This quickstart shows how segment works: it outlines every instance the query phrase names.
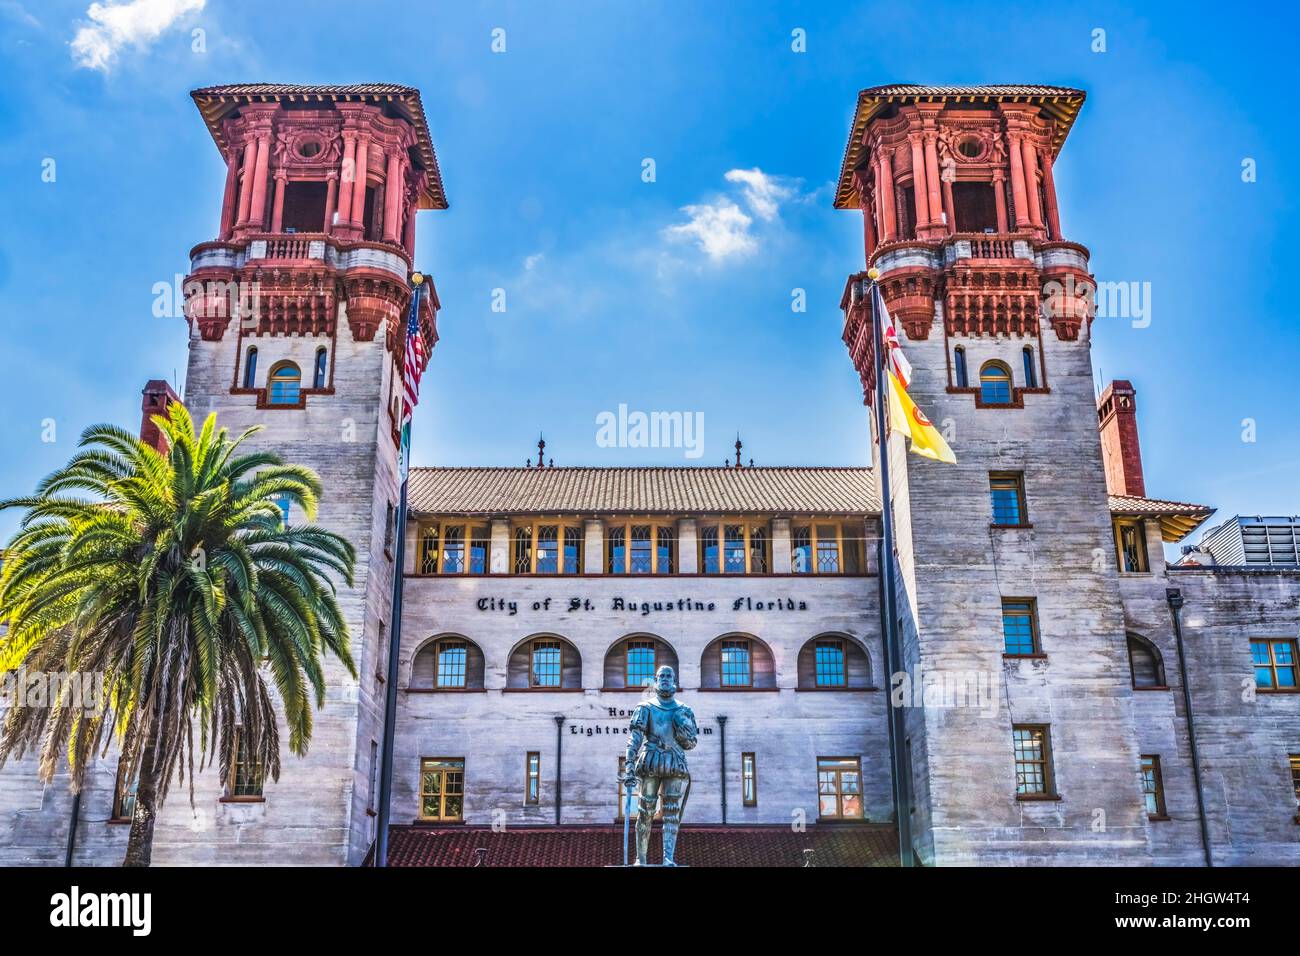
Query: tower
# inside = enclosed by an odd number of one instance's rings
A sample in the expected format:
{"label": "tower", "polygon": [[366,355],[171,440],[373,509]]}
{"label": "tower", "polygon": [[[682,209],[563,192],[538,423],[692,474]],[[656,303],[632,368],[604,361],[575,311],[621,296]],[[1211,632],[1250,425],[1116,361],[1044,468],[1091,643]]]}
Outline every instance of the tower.
{"label": "tower", "polygon": [[[198,775],[195,814],[184,799],[169,801],[158,823],[157,856],[161,862],[357,863],[372,841],[377,749],[382,729],[387,623],[390,619],[405,318],[413,266],[416,210],[447,208],[441,178],[418,90],[395,85],[311,86],[244,84],[196,90],[192,95],[227,166],[217,239],[194,246],[185,289],[190,341],[185,401],[197,421],[211,413],[235,435],[252,424],[264,427],[249,444],[315,470],[324,485],[317,522],[345,536],[357,550],[355,586],[339,589],[358,671],[355,681],[332,659],[327,665],[328,701],[316,714],[310,751],[305,760],[286,755],[279,783],[265,782],[261,800],[243,798],[212,772]],[[419,316],[429,348],[436,340],[437,299],[430,282]]]}
{"label": "tower", "polygon": [[[950,441],[958,460],[953,466],[907,455],[900,435],[888,436],[905,667],[915,680],[988,680],[997,692],[976,707],[958,699],[904,710],[916,849],[927,863],[1138,861],[1146,852],[1124,626],[1090,362],[1091,290],[1087,249],[1063,237],[1052,168],[1085,97],[1081,91],[1043,86],[928,87],[905,85],[865,89],[859,97],[835,206],[862,210],[867,264],[879,270],[882,293],[915,372],[909,392]],[[850,277],[843,299],[844,338],[871,403],[875,380],[865,274]]]}

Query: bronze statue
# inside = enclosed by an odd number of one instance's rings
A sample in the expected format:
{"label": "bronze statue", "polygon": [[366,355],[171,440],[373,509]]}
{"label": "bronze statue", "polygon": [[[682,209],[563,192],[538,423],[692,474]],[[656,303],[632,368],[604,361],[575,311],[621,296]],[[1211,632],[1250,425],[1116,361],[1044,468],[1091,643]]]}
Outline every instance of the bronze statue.
{"label": "bronze statue", "polygon": [[653,818],[658,800],[663,799],[663,866],[675,866],[675,852],[679,827],[690,783],[684,752],[696,746],[698,730],[692,710],[674,699],[677,688],[673,668],[663,665],[657,671],[653,685],[654,697],[637,704],[630,721],[623,782],[628,794],[628,807],[625,811],[624,853],[626,862],[627,820],[630,815],[632,787],[636,786],[638,798],[636,829],[636,866],[646,865]]}

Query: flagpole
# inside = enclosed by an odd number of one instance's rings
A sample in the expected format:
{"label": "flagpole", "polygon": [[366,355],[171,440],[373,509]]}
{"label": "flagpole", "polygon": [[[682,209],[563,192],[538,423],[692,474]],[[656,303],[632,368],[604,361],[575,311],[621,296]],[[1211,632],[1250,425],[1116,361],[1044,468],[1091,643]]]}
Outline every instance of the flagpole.
{"label": "flagpole", "polygon": [[888,670],[886,694],[894,806],[899,843],[900,866],[914,866],[911,834],[910,769],[906,758],[902,708],[893,705],[893,677],[904,672],[898,633],[897,599],[894,570],[893,520],[890,493],[889,459],[887,443],[888,405],[887,367],[884,358],[884,341],[877,305],[879,271],[873,268],[868,271],[868,291],[874,345],[875,399],[878,457],[877,463],[881,506],[881,530],[879,569],[882,626]]}
{"label": "flagpole", "polygon": [[[401,427],[399,453],[400,496],[397,510],[391,617],[385,690],[385,706],[376,838],[374,846],[374,867],[387,867],[395,739],[395,731],[401,638],[401,627],[408,492],[410,427]],[[410,309],[418,315],[420,297],[423,290],[423,276],[417,272],[412,275],[413,288]],[[409,347],[408,336],[404,340],[404,349]]]}

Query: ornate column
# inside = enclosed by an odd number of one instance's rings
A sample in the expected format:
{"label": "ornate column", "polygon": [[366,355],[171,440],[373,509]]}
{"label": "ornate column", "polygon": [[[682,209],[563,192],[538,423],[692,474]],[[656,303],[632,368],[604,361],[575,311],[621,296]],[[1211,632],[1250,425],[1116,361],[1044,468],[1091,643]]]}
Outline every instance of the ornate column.
{"label": "ornate column", "polygon": [[369,136],[363,134],[359,137],[356,149],[355,172],[355,180],[353,186],[350,222],[355,227],[364,229],[365,204],[365,194],[368,171]]}
{"label": "ornate column", "polygon": [[327,177],[327,191],[325,215],[322,232],[330,233],[338,196],[338,171],[331,171]]}
{"label": "ornate column", "polygon": [[890,153],[887,148],[879,152],[879,183],[877,201],[881,214],[882,242],[888,242],[897,238],[895,186]]}
{"label": "ornate column", "polygon": [[[928,202],[931,225],[938,226],[943,225],[941,187],[938,164],[936,143],[937,135],[934,131],[927,131],[924,135],[924,148],[926,168],[926,179],[928,190]],[[947,225],[951,229],[951,222]]]}
{"label": "ornate column", "polygon": [[283,221],[283,210],[287,180],[287,174],[282,170],[277,170],[275,177],[275,190],[273,200],[273,207],[271,229],[273,233],[282,233]]}
{"label": "ornate column", "polygon": [[1022,145],[1019,133],[1008,131],[1008,142],[1015,221],[1017,229],[1029,229],[1031,224],[1028,214],[1024,173],[1022,163]]}
{"label": "ornate column", "polygon": [[385,191],[384,237],[386,241],[397,244],[401,227],[400,217],[401,201],[404,191],[402,184],[401,156],[398,148],[394,146],[389,153],[386,172]]}
{"label": "ornate column", "polygon": [[257,138],[257,154],[251,198],[251,207],[248,221],[259,230],[265,228],[266,194],[267,190],[270,153],[270,131],[259,131]]}
{"label": "ornate column", "polygon": [[1006,175],[1004,170],[995,168],[992,172],[992,182],[994,193],[998,233],[1005,233],[1009,231],[1007,210],[1006,206],[1005,185]]}
{"label": "ornate column", "polygon": [[239,152],[235,149],[226,150],[225,156],[227,163],[227,174],[225,184],[219,229],[218,238],[224,240],[229,238],[232,232],[236,213],[238,184],[239,160]]}
{"label": "ornate column", "polygon": [[1047,216],[1051,239],[1060,240],[1062,236],[1059,218],[1059,211],[1052,167],[1053,163],[1050,147],[1040,152],[1044,190],[1046,198]]}
{"label": "ornate column", "polygon": [[1038,187],[1036,149],[1027,136],[1020,141],[1023,152],[1023,169],[1030,221],[1035,228],[1040,229],[1044,226],[1039,198]]}
{"label": "ornate column", "polygon": [[952,233],[956,232],[957,228],[951,176],[941,175],[943,206],[947,220],[947,232]]}
{"label": "ornate column", "polygon": [[256,159],[257,143],[255,139],[250,139],[244,144],[242,166],[240,174],[240,186],[239,209],[237,220],[237,224],[241,226],[248,224],[251,207],[251,197]]}
{"label": "ornate column", "polygon": [[911,150],[915,211],[918,231],[930,223],[930,216],[928,200],[928,192],[922,138],[919,133],[908,134]]}
{"label": "ornate column", "polygon": [[414,198],[408,196],[405,208],[405,220],[403,230],[403,245],[409,256],[414,262],[416,234],[416,216],[418,207]]}
{"label": "ornate column", "polygon": [[340,188],[337,207],[339,227],[346,228],[351,221],[351,208],[353,196],[353,186],[356,177],[355,164],[356,132],[345,130],[342,134],[344,141],[344,147],[340,173]]}

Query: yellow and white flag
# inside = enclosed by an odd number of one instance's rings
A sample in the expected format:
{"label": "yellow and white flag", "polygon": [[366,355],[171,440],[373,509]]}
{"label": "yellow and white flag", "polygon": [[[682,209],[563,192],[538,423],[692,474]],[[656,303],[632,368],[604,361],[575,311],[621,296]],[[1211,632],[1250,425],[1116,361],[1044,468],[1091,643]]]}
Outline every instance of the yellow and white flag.
{"label": "yellow and white flag", "polygon": [[956,463],[955,455],[938,431],[922,411],[916,406],[892,370],[886,370],[889,390],[889,410],[891,427],[911,436],[911,452],[936,460],[951,463]]}

